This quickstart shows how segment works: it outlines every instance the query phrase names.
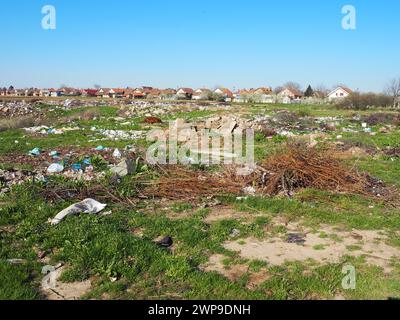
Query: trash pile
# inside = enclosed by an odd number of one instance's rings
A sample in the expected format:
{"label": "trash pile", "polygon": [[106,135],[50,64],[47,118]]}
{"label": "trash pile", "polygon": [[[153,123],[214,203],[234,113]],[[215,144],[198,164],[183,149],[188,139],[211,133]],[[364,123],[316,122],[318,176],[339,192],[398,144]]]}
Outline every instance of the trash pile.
{"label": "trash pile", "polygon": [[14,169],[4,170],[0,169],[0,196],[10,191],[10,188],[15,185],[19,185],[35,178],[39,181],[44,181],[44,177],[42,174],[27,170],[22,170]]}
{"label": "trash pile", "polygon": [[41,126],[31,127],[27,128],[23,128],[24,131],[31,134],[39,134],[46,135],[55,134],[57,135],[64,134],[64,130],[51,128],[47,126],[43,125]]}
{"label": "trash pile", "polygon": [[40,117],[44,115],[39,108],[37,108],[35,103],[27,103],[24,101],[17,101],[13,102],[6,102],[0,103],[0,118],[5,117],[11,118],[24,116],[31,115],[38,117]]}
{"label": "trash pile", "polygon": [[397,126],[400,124],[400,115],[397,113],[388,113],[378,112],[380,113],[375,113],[365,116],[361,117],[360,121],[364,122],[371,126],[374,126],[379,124],[383,124],[387,125],[388,124],[392,125]]}
{"label": "trash pile", "polygon": [[146,135],[144,131],[138,131],[132,130],[128,131],[120,130],[98,129],[92,126],[91,131],[99,133],[105,137],[104,139],[99,139],[89,140],[92,141],[111,140],[115,141],[124,140],[134,140],[142,138]]}
{"label": "trash pile", "polygon": [[[1,194],[9,192],[11,186],[24,183],[35,178],[46,183],[48,176],[59,175],[74,181],[85,181],[100,180],[104,178],[108,169],[113,173],[122,177],[135,172],[137,165],[137,161],[131,159],[135,159],[133,148],[129,146],[123,151],[116,149],[112,150],[99,145],[96,149],[87,148],[70,150],[66,149],[58,151],[54,150],[49,152],[45,152],[36,146],[25,155],[15,155],[11,154],[0,157],[0,162],[5,163],[25,165],[30,165],[36,169],[32,170],[0,170],[0,178]],[[104,163],[102,169],[97,171],[95,165],[91,161],[97,157]]]}
{"label": "trash pile", "polygon": [[318,133],[330,131],[335,131],[337,126],[339,125],[342,119],[334,117],[302,117],[293,112],[281,111],[274,116],[266,115],[257,115],[252,119],[248,121],[250,128],[254,129],[257,132],[264,133],[268,138],[275,135],[288,136],[293,136],[306,133]]}
{"label": "trash pile", "polygon": [[168,102],[142,101],[133,101],[122,107],[119,111],[118,114],[123,117],[153,117],[182,112],[205,111],[216,111],[229,110],[231,106],[223,104],[212,102],[199,104],[194,102],[184,101],[186,102]]}

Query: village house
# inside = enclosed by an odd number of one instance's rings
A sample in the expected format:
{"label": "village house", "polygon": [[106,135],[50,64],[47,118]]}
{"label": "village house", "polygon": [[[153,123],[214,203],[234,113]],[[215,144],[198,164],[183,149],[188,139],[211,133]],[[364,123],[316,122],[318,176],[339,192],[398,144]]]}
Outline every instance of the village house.
{"label": "village house", "polygon": [[122,98],[124,97],[125,89],[119,88],[114,88],[109,91],[109,94],[111,98]]}
{"label": "village house", "polygon": [[194,93],[194,90],[190,88],[181,88],[177,91],[176,96],[176,97],[178,100],[181,99],[191,100]]}
{"label": "village house", "polygon": [[261,103],[274,103],[276,99],[275,98],[273,94],[272,88],[268,87],[260,87],[262,88],[255,89],[253,93],[252,92],[254,102]]}
{"label": "village house", "polygon": [[204,88],[200,88],[196,90],[195,89],[193,96],[192,95],[192,100],[197,100],[195,101],[202,100],[209,100],[211,94],[211,90]]}
{"label": "village house", "polygon": [[0,95],[3,96],[11,96],[16,95],[16,91],[13,86],[10,86],[8,89],[5,87],[0,90]]}
{"label": "village house", "polygon": [[174,89],[168,88],[170,89],[165,89],[161,90],[160,97],[161,100],[171,100],[175,98],[177,93],[178,92]]}
{"label": "village house", "polygon": [[239,103],[246,103],[250,102],[263,103],[274,103],[276,99],[277,98],[273,95],[272,88],[268,87],[259,87],[261,88],[253,89],[247,89],[239,90],[233,94],[233,101]]}
{"label": "village house", "polygon": [[141,89],[135,89],[133,92],[133,98],[136,99],[145,99],[146,97],[145,91],[144,93]]}
{"label": "village house", "polygon": [[339,86],[328,94],[328,99],[331,101],[348,97],[353,91],[347,87]]}
{"label": "village house", "polygon": [[50,90],[49,88],[50,97],[60,97],[62,95],[62,91],[59,89],[55,89],[51,88]]}
{"label": "village house", "polygon": [[294,88],[285,88],[279,92],[278,95],[279,101],[280,99],[282,103],[286,104],[300,102],[301,98],[303,97],[303,93],[298,90]]}
{"label": "village house", "polygon": [[233,95],[233,101],[239,103],[246,103],[249,101],[250,97],[250,91],[245,89],[243,89],[236,91]]}
{"label": "village house", "polygon": [[23,89],[16,89],[15,92],[15,96],[24,96],[25,94],[25,90]]}
{"label": "village house", "polygon": [[110,89],[108,88],[103,88],[99,89],[97,93],[97,97],[106,98],[110,98]]}
{"label": "village house", "polygon": [[98,90],[96,89],[84,89],[80,91],[81,95],[81,96],[86,97],[96,97],[98,93]]}
{"label": "village house", "polygon": [[145,94],[146,92],[146,98],[149,99],[160,99],[161,91],[160,89],[152,88],[150,90],[146,89]]}
{"label": "village house", "polygon": [[124,98],[131,99],[134,97],[134,89],[130,88],[126,88],[128,89],[125,89],[124,94]]}
{"label": "village house", "polygon": [[231,102],[233,98],[233,94],[229,89],[225,88],[216,88],[218,89],[214,90],[214,93],[220,96],[224,99],[225,102]]}
{"label": "village house", "polygon": [[79,96],[81,95],[81,91],[77,89],[73,88],[71,88],[67,87],[69,88],[64,88],[60,89],[61,91],[62,96]]}

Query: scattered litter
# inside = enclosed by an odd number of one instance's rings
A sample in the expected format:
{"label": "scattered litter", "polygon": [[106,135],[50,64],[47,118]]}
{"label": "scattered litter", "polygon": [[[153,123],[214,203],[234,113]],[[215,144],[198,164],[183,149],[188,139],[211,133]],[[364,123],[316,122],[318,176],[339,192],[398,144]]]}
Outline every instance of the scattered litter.
{"label": "scattered litter", "polygon": [[52,158],[57,157],[59,156],[59,152],[57,151],[51,151],[49,154],[49,156],[54,157]]}
{"label": "scattered litter", "polygon": [[47,172],[50,173],[59,173],[63,171],[64,170],[64,166],[63,165],[58,163],[53,163],[55,164],[52,164],[48,167]]}
{"label": "scattered litter", "polygon": [[240,230],[236,229],[232,229],[232,230],[229,236],[233,238],[238,237],[240,234]]}
{"label": "scattered litter", "polygon": [[144,123],[151,124],[162,123],[162,120],[156,117],[146,117],[143,122]]}
{"label": "scattered litter", "polygon": [[72,170],[77,171],[83,170],[82,169],[82,164],[78,163],[75,163],[71,165]]}
{"label": "scattered litter", "polygon": [[144,132],[142,131],[138,131],[130,130],[132,131],[116,130],[107,130],[102,129],[98,130],[95,131],[97,131],[102,135],[106,137],[107,139],[116,141],[121,140],[133,140],[142,138],[144,136]]}
{"label": "scattered litter", "polygon": [[88,213],[95,214],[103,210],[106,206],[106,204],[103,204],[92,199],[88,198],[78,203],[72,205],[58,213],[51,221],[51,225],[56,225],[60,223],[66,216],[70,215],[74,215],[80,213]]}
{"label": "scattered litter", "polygon": [[118,150],[120,149],[115,149],[113,153],[113,157],[118,159],[122,157],[122,155],[120,151]]}
{"label": "scattered litter", "polygon": [[21,184],[34,179],[38,181],[46,181],[42,174],[26,170],[14,170],[16,169],[4,170],[0,169],[0,195],[9,192],[12,186]]}
{"label": "scattered litter", "polygon": [[170,237],[168,236],[158,241],[156,241],[156,244],[162,247],[171,247],[173,244],[173,239]]}
{"label": "scattered litter", "polygon": [[27,263],[27,260],[25,259],[7,259],[7,262],[14,265],[19,265]]}
{"label": "scattered litter", "polygon": [[110,170],[113,173],[121,177],[122,177],[133,174],[135,172],[137,163],[132,159],[123,159],[120,163],[116,165],[111,167]]}
{"label": "scattered litter", "polygon": [[256,191],[256,189],[255,188],[251,186],[246,186],[248,187],[243,188],[243,192],[246,194],[251,195],[255,195]]}
{"label": "scattered litter", "polygon": [[305,239],[306,236],[303,234],[296,234],[290,233],[292,234],[288,234],[287,242],[289,243],[304,244],[306,240]]}
{"label": "scattered litter", "polygon": [[101,216],[108,216],[112,214],[112,211],[110,211],[112,210],[100,213]]}
{"label": "scattered litter", "polygon": [[42,153],[41,152],[40,148],[37,147],[35,148],[30,151],[29,150],[29,155],[34,156],[38,156]]}

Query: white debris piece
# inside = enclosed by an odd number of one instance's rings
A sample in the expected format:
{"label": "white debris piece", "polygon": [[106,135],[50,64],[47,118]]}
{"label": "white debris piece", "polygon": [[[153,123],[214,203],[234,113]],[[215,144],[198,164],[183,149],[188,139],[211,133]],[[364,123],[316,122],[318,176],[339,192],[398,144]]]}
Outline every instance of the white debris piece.
{"label": "white debris piece", "polygon": [[120,163],[116,165],[111,167],[110,171],[115,174],[116,174],[121,177],[123,177],[131,174],[134,173],[136,166],[136,162],[131,159],[123,159]]}
{"label": "white debris piece", "polygon": [[52,164],[48,167],[47,172],[50,173],[59,173],[63,171],[64,170],[64,166],[63,165],[58,163],[53,163],[55,164]]}
{"label": "white debris piece", "polygon": [[113,153],[113,157],[115,158],[119,158],[117,159],[121,158],[122,155],[119,149],[117,148],[116,148]]}
{"label": "white debris piece", "polygon": [[51,221],[51,225],[56,225],[60,223],[66,216],[81,213],[86,213],[95,214],[103,210],[107,205],[99,202],[90,198],[89,198],[77,203],[72,205],[58,213]]}

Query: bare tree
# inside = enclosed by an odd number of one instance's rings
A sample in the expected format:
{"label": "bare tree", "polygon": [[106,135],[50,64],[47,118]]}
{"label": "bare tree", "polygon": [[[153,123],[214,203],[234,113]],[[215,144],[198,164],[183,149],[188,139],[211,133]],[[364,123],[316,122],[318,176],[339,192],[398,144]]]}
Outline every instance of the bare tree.
{"label": "bare tree", "polygon": [[327,87],[323,84],[320,84],[316,86],[314,90],[314,91],[324,93],[326,94],[330,92],[329,91]]}
{"label": "bare tree", "polygon": [[277,94],[281,92],[283,89],[284,91],[284,87],[280,86],[276,87],[273,91],[276,95]]}
{"label": "bare tree", "polygon": [[295,82],[291,81],[287,82],[284,85],[285,88],[297,91],[302,91],[301,85]]}
{"label": "bare tree", "polygon": [[395,105],[399,102],[400,96],[400,77],[396,79],[395,78],[390,81],[387,86],[385,90],[386,94],[393,98],[393,105]]}
{"label": "bare tree", "polygon": [[98,84],[94,84],[94,88],[98,90],[101,88],[101,85]]}

